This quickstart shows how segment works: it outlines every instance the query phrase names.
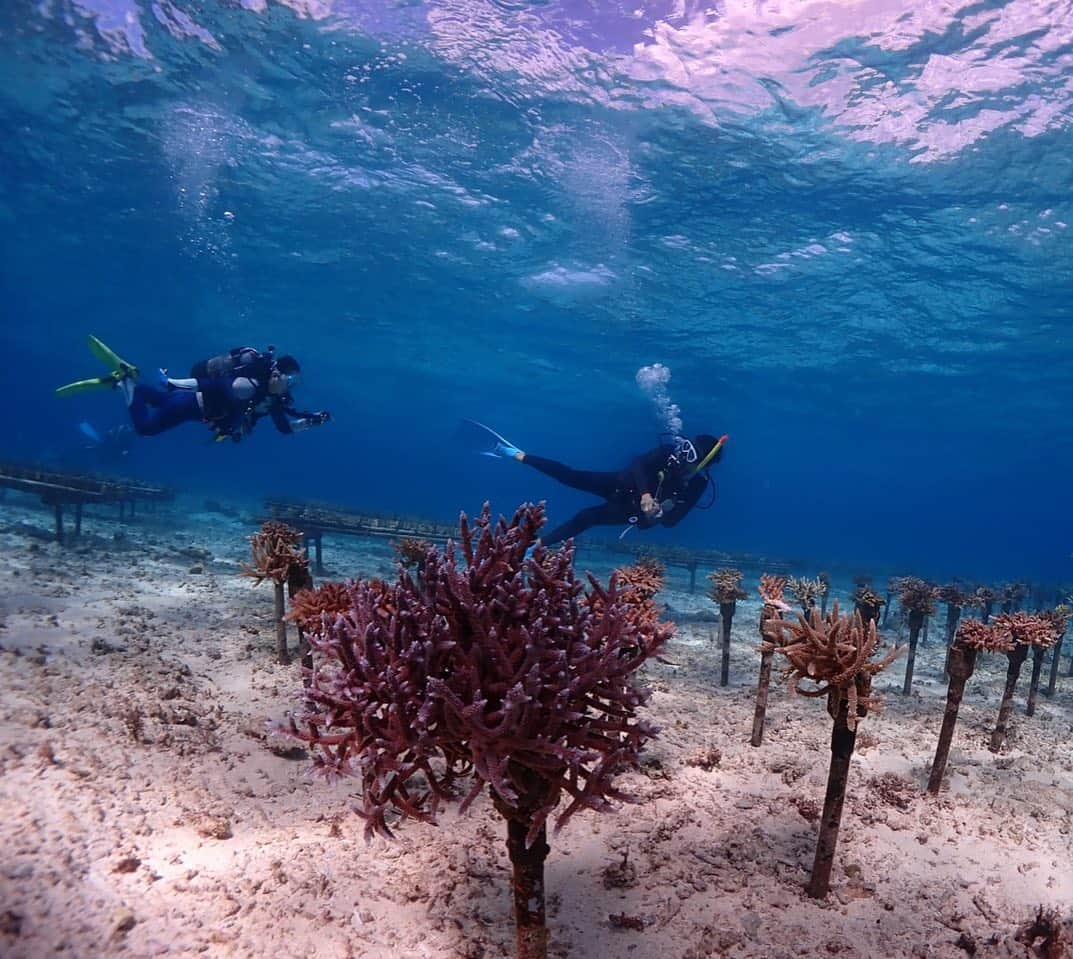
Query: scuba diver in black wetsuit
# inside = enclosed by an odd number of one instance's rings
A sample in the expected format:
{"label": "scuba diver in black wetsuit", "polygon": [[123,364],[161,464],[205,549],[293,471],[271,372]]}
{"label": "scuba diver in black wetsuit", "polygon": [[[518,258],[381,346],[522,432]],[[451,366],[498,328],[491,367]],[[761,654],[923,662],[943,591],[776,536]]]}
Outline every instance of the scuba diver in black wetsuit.
{"label": "scuba diver in black wetsuit", "polygon": [[227,353],[195,364],[188,379],[169,378],[163,369],[156,385],[136,384],[138,370],[120,358],[92,335],[89,342],[91,353],[111,367],[111,374],[76,382],[57,389],[57,395],[68,395],[100,387],[118,388],[123,392],[135,432],[143,436],[157,435],[185,422],[203,421],[212,429],[217,440],[230,439],[237,443],[251,431],[262,417],[269,416],[280,433],[290,434],[327,422],[332,418],[327,411],[309,412],[295,410],[291,391],[299,382],[300,366],[294,357],[286,355],[276,357],[273,346],[263,353],[249,347],[234,348]]}
{"label": "scuba diver in black wetsuit", "polygon": [[557,461],[525,453],[498,434],[476,421],[466,421],[466,428],[472,437],[485,440],[481,454],[524,463],[572,488],[599,496],[607,502],[583,510],[541,538],[544,545],[549,546],[578,535],[593,526],[627,524],[623,534],[635,526],[644,530],[655,526],[674,527],[695,507],[711,484],[714,498],[714,483],[707,472],[711,465],[720,459],[727,436],[717,438],[703,433],[691,440],[678,436],[637,457],[620,472],[576,470]]}

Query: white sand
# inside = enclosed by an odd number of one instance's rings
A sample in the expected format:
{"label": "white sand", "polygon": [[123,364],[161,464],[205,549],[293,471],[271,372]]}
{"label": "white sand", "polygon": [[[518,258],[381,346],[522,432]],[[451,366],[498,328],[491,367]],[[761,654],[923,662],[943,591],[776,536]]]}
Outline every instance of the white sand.
{"label": "white sand", "polygon": [[[271,592],[237,575],[252,526],[180,508],[125,525],[88,517],[82,543],[65,549],[29,534],[49,529],[49,515],[11,495],[0,507],[0,955],[8,959],[117,956],[364,957],[371,959],[472,959],[513,955],[513,932],[503,825],[485,798],[462,820],[449,813],[439,827],[406,823],[396,843],[363,840],[363,822],[350,812],[354,784],[325,785],[266,732],[300,690],[299,668],[275,666]],[[622,778],[642,802],[611,815],[580,814],[552,842],[547,868],[552,955],[580,959],[700,959],[704,957],[962,957],[971,938],[979,956],[1036,956],[1011,937],[1043,904],[1073,911],[1073,681],[1062,679],[1054,701],[1042,697],[1034,719],[1022,715],[1031,662],[1026,665],[1008,747],[998,757],[985,750],[1005,672],[1005,659],[982,659],[964,702],[949,766],[951,788],[936,802],[923,794],[945,700],[939,628],[918,658],[914,696],[899,696],[904,658],[878,681],[888,706],[861,724],[829,900],[817,903],[805,895],[827,770],[830,723],[821,701],[792,698],[781,684],[772,691],[764,746],[749,746],[756,670],[756,602],[747,601],[735,617],[731,686],[720,690],[717,650],[707,642],[712,626],[683,626],[667,654],[678,666],[654,665],[645,671],[653,693],[647,712],[664,730],[648,749],[642,769]],[[332,577],[391,572],[390,542],[325,539]],[[670,589],[663,597],[681,610],[706,604]],[[616,928],[610,916],[624,916],[642,929]]]}

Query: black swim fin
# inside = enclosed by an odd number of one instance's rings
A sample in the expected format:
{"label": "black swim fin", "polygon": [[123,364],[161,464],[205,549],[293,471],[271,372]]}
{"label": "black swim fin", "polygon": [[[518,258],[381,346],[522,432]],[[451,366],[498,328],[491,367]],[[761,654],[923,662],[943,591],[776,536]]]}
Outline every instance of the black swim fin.
{"label": "black swim fin", "polygon": [[460,421],[455,434],[455,440],[457,444],[475,453],[496,458],[514,458],[522,451],[491,428],[475,420],[465,418]]}

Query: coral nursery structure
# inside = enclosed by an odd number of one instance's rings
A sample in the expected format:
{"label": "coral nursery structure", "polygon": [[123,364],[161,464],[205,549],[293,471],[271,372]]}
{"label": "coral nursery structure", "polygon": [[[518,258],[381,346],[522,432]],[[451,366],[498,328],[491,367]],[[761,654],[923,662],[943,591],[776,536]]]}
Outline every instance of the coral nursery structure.
{"label": "coral nursery structure", "polygon": [[944,637],[946,646],[950,647],[953,642],[962,611],[967,607],[974,605],[974,598],[955,583],[950,583],[937,588],[935,594],[935,600],[946,604],[947,608]]}
{"label": "coral nursery structure", "polygon": [[827,604],[830,593],[831,582],[829,573],[825,571],[819,571],[817,578],[822,586],[820,593],[820,607],[821,615],[825,617],[827,610]]}
{"label": "coral nursery structure", "polygon": [[1021,612],[999,614],[993,618],[995,629],[1010,640],[1010,647],[1007,651],[1009,662],[1005,687],[996,724],[988,746],[992,752],[998,752],[1005,742],[1009,718],[1012,708],[1012,699],[1022,666],[1030,650],[1038,648],[1041,652],[1054,644],[1056,637],[1056,625],[1042,617]]}
{"label": "coral nursery structure", "polygon": [[[1067,603],[1061,603],[1055,609],[1055,614],[1061,617],[1056,625],[1061,624],[1062,628],[1058,635],[1053,649],[1051,666],[1048,685],[1044,695],[1053,696],[1055,692],[1064,637],[1073,608]],[[1073,602],[1073,597],[1069,597],[1070,602]]]}
{"label": "coral nursery structure", "polygon": [[765,634],[772,649],[789,659],[789,675],[795,692],[808,697],[826,696],[828,713],[834,721],[831,743],[831,762],[814,864],[807,893],[814,898],[825,898],[828,891],[858,722],[876,702],[871,690],[873,677],[893,661],[902,649],[894,649],[880,659],[872,659],[878,648],[878,635],[875,620],[865,621],[858,611],[852,616],[841,616],[836,601],[828,617],[822,617],[815,609],[809,618],[799,616],[795,624],[774,617],[767,621]]}
{"label": "coral nursery structure", "polygon": [[[1070,612],[1068,607],[1060,606],[1052,610],[1047,610],[1039,613],[1039,618],[1051,626],[1050,643],[1046,645],[1036,644],[1032,646],[1033,664],[1029,693],[1026,706],[1026,714],[1030,716],[1034,715],[1045,656],[1048,649],[1053,649],[1053,660],[1056,665],[1059,655],[1061,641],[1069,622]],[[1056,670],[1052,666],[1052,679]]]}
{"label": "coral nursery structure", "polygon": [[962,622],[957,630],[954,642],[950,646],[947,664],[949,679],[947,701],[935,757],[931,769],[927,789],[930,794],[937,795],[940,790],[947,763],[959,710],[967,681],[973,674],[977,655],[980,651],[991,652],[1006,652],[1012,648],[1012,640],[1000,630],[979,620],[970,619]]}
{"label": "coral nursery structure", "polygon": [[935,588],[924,580],[914,577],[902,577],[897,582],[898,593],[901,606],[908,613],[909,634],[908,653],[902,695],[908,695],[911,691],[918,639],[926,617],[935,612]]}
{"label": "coral nursery structure", "polygon": [[993,588],[982,586],[977,588],[975,592],[974,603],[981,611],[981,621],[986,624],[989,623],[994,604],[998,596],[997,592]]}
{"label": "coral nursery structure", "polygon": [[[428,552],[422,589],[402,570],[395,584],[354,583],[348,608],[311,640],[316,654],[312,685],[305,692],[304,709],[290,721],[291,734],[315,747],[317,768],[328,775],[352,775],[360,779],[367,834],[391,835],[390,814],[433,822],[442,803],[461,793],[463,810],[488,786],[495,809],[507,820],[507,845],[512,865],[518,956],[532,959],[547,956],[543,865],[548,852],[546,821],[566,797],[555,823],[560,827],[579,809],[606,810],[620,794],[613,785],[615,771],[632,762],[654,730],[635,715],[645,696],[631,677],[670,637],[673,627],[633,613],[633,603],[614,575],[606,588],[590,577],[588,590],[575,577],[571,544],[553,553],[540,547],[526,560],[543,522],[542,506],[521,507],[511,522],[492,523],[487,506],[472,527],[463,515],[460,534],[461,567],[454,546]],[[394,611],[385,615],[385,588]]]}
{"label": "coral nursery structure", "polygon": [[860,581],[856,587],[852,598],[856,609],[865,625],[871,622],[878,625],[881,608],[888,602],[866,583]]}
{"label": "coral nursery structure", "polygon": [[721,662],[720,685],[724,687],[728,685],[732,619],[735,613],[737,600],[745,598],[748,594],[739,586],[744,575],[737,569],[724,568],[711,573],[708,578],[712,585],[709,591],[710,598],[719,605],[721,617]]}
{"label": "coral nursery structure", "polygon": [[431,546],[430,542],[419,537],[407,536],[400,539],[394,543],[394,551],[399,562],[404,568],[412,570],[418,579],[422,577],[427,556]]}
{"label": "coral nursery structure", "polygon": [[272,581],[274,586],[274,620],[277,637],[277,661],[287,665],[290,661],[287,638],[287,625],[284,615],[285,610],[284,587],[290,585],[292,595],[311,584],[308,574],[308,557],[301,547],[302,537],[301,532],[281,522],[271,520],[264,523],[259,532],[250,537],[253,565],[243,564],[243,574],[254,579],[256,585],[267,579]]}
{"label": "coral nursery structure", "polygon": [[[751,740],[751,745],[757,747],[762,744],[770,682],[771,665],[774,652],[773,646],[767,642],[762,642],[760,648],[761,658]],[[764,573],[760,579],[759,592],[763,601],[759,624],[762,640],[766,635],[765,630],[769,620],[779,618],[791,609],[782,596],[787,583],[787,578]],[[780,634],[772,629],[777,639]]]}
{"label": "coral nursery structure", "polygon": [[818,598],[826,594],[827,587],[821,578],[811,579],[804,577],[788,577],[785,588],[794,596],[806,617],[815,606]]}
{"label": "coral nursery structure", "polygon": [[1000,603],[1001,612],[1007,614],[1017,610],[1028,595],[1029,591],[1027,584],[1020,582],[1005,583],[1000,589],[998,598]]}
{"label": "coral nursery structure", "polygon": [[[649,558],[641,558],[635,565],[618,568],[615,572],[620,594],[626,600],[631,619],[636,626],[646,629],[658,624],[660,611],[654,598],[664,586],[665,567],[659,561]],[[600,600],[598,593],[591,596],[591,602],[598,604]]]}

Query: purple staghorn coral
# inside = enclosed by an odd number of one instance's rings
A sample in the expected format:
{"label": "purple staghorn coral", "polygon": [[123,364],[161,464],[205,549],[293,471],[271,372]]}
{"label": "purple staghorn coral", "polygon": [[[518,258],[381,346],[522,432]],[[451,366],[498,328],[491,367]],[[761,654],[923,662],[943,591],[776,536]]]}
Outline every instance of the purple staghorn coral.
{"label": "purple staghorn coral", "polygon": [[303,712],[291,719],[290,734],[315,747],[317,766],[328,775],[353,775],[362,781],[366,833],[391,836],[387,815],[392,809],[405,817],[434,822],[440,803],[463,793],[463,810],[489,785],[495,807],[508,821],[508,845],[515,868],[515,902],[520,955],[541,956],[546,948],[542,882],[547,820],[566,793],[567,801],[555,820],[558,828],[580,809],[606,810],[613,799],[629,799],[612,785],[616,770],[632,762],[656,729],[635,716],[645,697],[631,675],[668,640],[674,627],[633,613],[637,599],[613,577],[606,589],[590,576],[588,591],[573,572],[571,543],[553,553],[538,546],[530,560],[524,557],[544,521],[543,506],[524,505],[509,522],[492,522],[487,504],[472,528],[463,514],[459,539],[463,563],[458,565],[454,546],[428,552],[421,587],[402,569],[385,607],[383,587],[360,581],[352,587],[350,607],[311,639],[316,661]]}

